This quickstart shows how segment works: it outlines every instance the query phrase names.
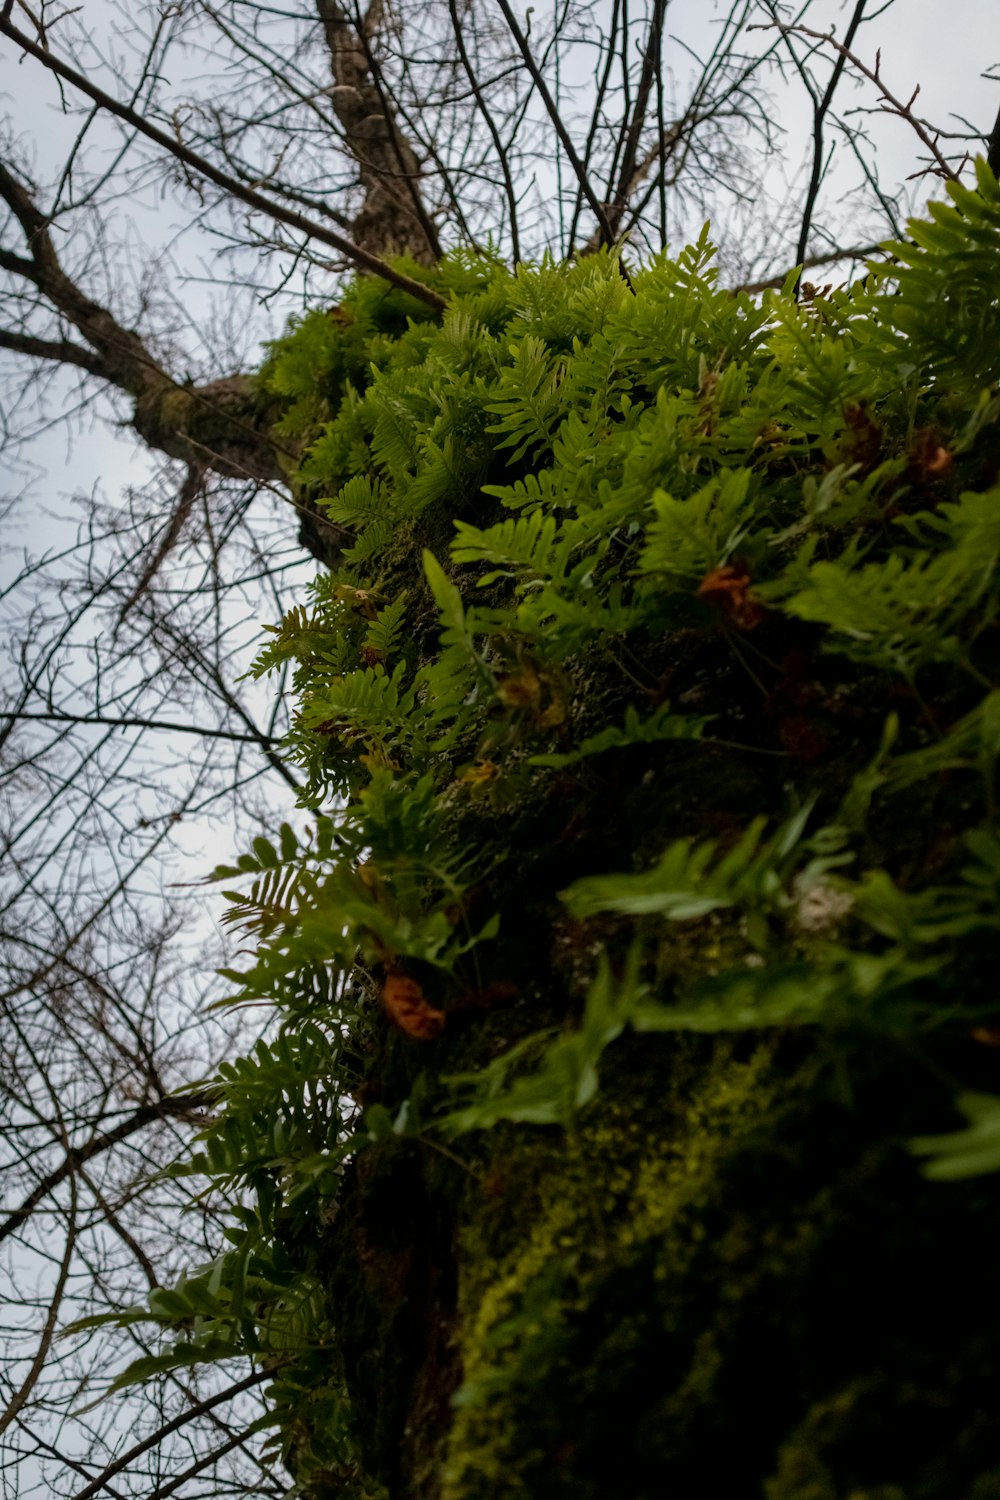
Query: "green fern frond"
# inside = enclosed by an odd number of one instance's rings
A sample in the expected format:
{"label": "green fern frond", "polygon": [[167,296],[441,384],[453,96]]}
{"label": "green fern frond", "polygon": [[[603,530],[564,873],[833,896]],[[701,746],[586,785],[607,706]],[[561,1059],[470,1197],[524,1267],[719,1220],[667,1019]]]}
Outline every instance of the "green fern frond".
{"label": "green fern frond", "polygon": [[[557,519],[538,508],[514,518],[509,518],[484,531],[460,520],[455,522],[457,536],[451,547],[451,555],[457,563],[489,563],[500,565],[479,579],[480,586],[488,585],[498,577],[517,576],[522,587],[528,587],[533,580],[544,579],[565,582],[572,554],[583,541],[578,528],[559,524]],[[594,567],[591,560],[585,567]]]}
{"label": "green fern frond", "polygon": [[610,725],[583,740],[575,750],[563,753],[534,755],[529,758],[529,764],[561,769],[592,756],[638,744],[647,744],[670,740],[696,740],[701,738],[711,719],[670,713],[670,705],[665,703],[646,719],[642,719],[634,706],[628,706],[623,727]]}
{"label": "green fern frond", "polygon": [[363,526],[373,519],[385,505],[380,481],[364,475],[356,475],[347,481],[335,497],[319,502],[335,524],[351,528]]}
{"label": "green fern frond", "polygon": [[511,347],[512,364],[503,366],[493,396],[485,408],[502,419],[489,425],[489,431],[500,435],[499,449],[512,449],[509,461],[516,462],[530,450],[547,447],[564,412],[564,396],[560,389],[565,375],[564,362],[553,357],[540,339],[528,335]]}
{"label": "green fern frond", "polygon": [[767,820],[759,817],[750,823],[732,849],[720,856],[714,840],[697,844],[681,839],[670,845],[654,868],[645,873],[585,877],[560,894],[573,917],[583,919],[605,910],[637,916],[660,915],[674,921],[690,921],[729,906],[777,908],[783,903],[787,884],[786,861],[799,845],[812,807],[809,802],[767,841],[762,841]]}
{"label": "green fern frond", "polygon": [[655,517],[648,526],[646,543],[639,557],[639,572],[647,577],[696,584],[714,569],[727,562],[745,540],[755,520],[752,492],[756,477],[747,469],[735,469],[715,476],[688,498],[679,498],[658,489],[649,504]]}
{"label": "green fern frond", "polygon": [[921,1171],[930,1179],[940,1181],[955,1181],[1000,1171],[1000,1096],[963,1091],[954,1101],[969,1123],[966,1129],[939,1135],[913,1138],[908,1144],[912,1153],[926,1159]]}
{"label": "green fern frond", "polygon": [[407,609],[407,596],[405,592],[381,609],[367,631],[364,644],[369,650],[377,654],[383,661],[387,661],[396,654],[400,647],[405,628]]}

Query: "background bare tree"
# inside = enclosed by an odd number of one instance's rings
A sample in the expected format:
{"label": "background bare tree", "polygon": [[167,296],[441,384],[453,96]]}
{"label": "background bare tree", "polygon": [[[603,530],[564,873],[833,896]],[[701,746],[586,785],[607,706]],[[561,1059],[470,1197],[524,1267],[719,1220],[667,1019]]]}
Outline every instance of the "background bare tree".
{"label": "background bare tree", "polygon": [[[204,1078],[258,1017],[221,1022],[205,1009],[225,988],[211,976],[223,953],[200,892],[180,885],[211,865],[294,804],[295,780],[280,758],[282,694],[242,681],[263,619],[279,617],[313,564],[336,549],[336,533],[287,479],[297,455],[251,375],[260,346],[298,307],[333,302],[345,272],[378,272],[434,308],[441,300],[418,276],[450,247],[486,245],[513,261],[621,245],[625,268],[714,221],[723,273],[734,283],[762,285],[800,262],[839,278],[903,226],[907,204],[962,167],[986,136],[967,120],[939,130],[920,117],[913,84],[875,54],[890,5],[740,0],[708,8],[658,0],[562,0],[547,11],[457,0],[283,3],[195,0],[77,10],[6,0],[0,12],[0,50],[13,100],[0,140],[0,349],[8,355],[0,418],[8,458],[5,699],[0,731],[0,982],[5,1276],[0,1474],[5,1494],[280,1495],[286,1483],[261,1454],[253,1382],[165,1378],[140,1404],[87,1404],[136,1350],[134,1330],[58,1336],[71,1317],[124,1305],[215,1250],[220,1228],[213,1203],[183,1214],[184,1189],[158,1174],[212,1106]],[[87,411],[144,447],[146,481],[120,496],[81,495],[67,515],[25,480],[59,418]],[[910,187],[887,180],[876,155],[885,115],[909,135]]]}

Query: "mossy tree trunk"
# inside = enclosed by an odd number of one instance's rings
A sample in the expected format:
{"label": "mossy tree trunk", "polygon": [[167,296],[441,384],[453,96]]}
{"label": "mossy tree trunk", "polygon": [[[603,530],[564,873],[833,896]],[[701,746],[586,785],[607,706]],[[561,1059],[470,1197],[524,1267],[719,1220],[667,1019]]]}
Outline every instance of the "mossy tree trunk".
{"label": "mossy tree trunk", "polygon": [[[273,1396],[288,1461],[307,1494],[418,1500],[646,1500],[708,1493],[786,1500],[984,1500],[1000,1495],[1000,1343],[991,1319],[1000,1229],[996,946],[1000,923],[1000,838],[997,833],[1000,400],[995,385],[1000,189],[983,164],[977,192],[959,188],[900,252],[895,281],[809,301],[736,297],[715,288],[707,239],[625,283],[612,256],[518,273],[461,256],[427,273],[450,304],[445,318],[360,280],[332,316],[315,311],[274,350],[260,382],[305,450],[296,481],[314,486],[344,538],[338,563],[274,629],[255,670],[293,664],[298,705],[292,747],[311,821],[218,874],[252,881],[233,909],[256,943],[238,998],[278,1005],[282,1032],[219,1079],[225,1106],[200,1170],[255,1189],[257,1206],[193,1304],[236,1352],[274,1358]],[[231,1298],[256,1305],[252,1335],[232,1336]]]}
{"label": "mossy tree trunk", "polygon": [[[717,1494],[769,1500],[988,1500],[1000,1494],[1000,1348],[992,1312],[1000,1215],[995,1178],[943,1184],[923,1178],[905,1144],[912,1134],[952,1125],[950,1077],[996,1087],[994,1054],[965,1035],[927,1055],[875,1030],[838,1046],[799,1031],[621,1038],[604,1057],[599,1101],[573,1127],[499,1125],[457,1164],[427,1143],[397,1139],[371,1146],[348,1168],[334,1223],[320,1252],[366,1470],[394,1500],[637,1500]],[[482,957],[482,993],[504,996],[490,1009],[459,1014],[433,1048],[387,1027],[375,1047],[367,1095],[395,1112],[423,1070],[446,1075],[482,1066],[541,1022],[579,1012],[590,952],[616,935],[592,923],[570,928],[551,894],[579,874],[685,830],[713,832],[780,791],[724,757],[670,763],[633,752],[580,799],[565,794],[528,812],[499,884],[504,938]],[[726,944],[709,917],[685,936],[679,967]],[[919,859],[923,840],[897,830]]]}

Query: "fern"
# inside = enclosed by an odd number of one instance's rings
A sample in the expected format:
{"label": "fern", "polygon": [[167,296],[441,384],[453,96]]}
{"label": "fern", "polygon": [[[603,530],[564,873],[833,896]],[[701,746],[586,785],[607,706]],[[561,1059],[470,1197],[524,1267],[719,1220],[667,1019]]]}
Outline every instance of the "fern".
{"label": "fern", "polygon": [[[457,538],[452,544],[451,553],[457,563],[488,563],[502,565],[479,578],[480,586],[487,586],[499,577],[516,576],[522,588],[528,588],[535,580],[549,580],[573,584],[567,577],[571,556],[583,543],[582,527],[561,526],[553,515],[546,516],[540,508],[520,517],[507,519],[484,532],[464,522],[456,521]],[[577,578],[592,570],[595,559],[582,559],[573,571]]]}
{"label": "fern", "polygon": [[511,449],[510,461],[515,462],[531,450],[549,445],[556,426],[563,412],[564,398],[560,390],[565,374],[563,362],[552,358],[542,341],[529,335],[511,347],[512,364],[502,369],[493,400],[487,403],[487,410],[501,417],[501,421],[490,424],[489,431],[500,435],[499,448]]}
{"label": "fern", "polygon": [[407,597],[405,592],[381,609],[367,631],[363,646],[383,661],[391,659],[400,649],[404,632],[407,612]]}
{"label": "fern", "polygon": [[584,739],[576,749],[569,752],[533,755],[530,759],[531,764],[561,769],[574,764],[583,759],[632,745],[655,743],[668,740],[700,739],[710,719],[671,714],[669,704],[663,704],[654,714],[643,720],[633,706],[628,707],[623,727],[610,725],[595,734]]}
{"label": "fern", "polygon": [[339,525],[353,528],[365,525],[377,517],[385,503],[380,482],[363,475],[357,475],[347,481],[334,498],[320,502],[333,522]]}
{"label": "fern", "polygon": [[753,477],[750,471],[742,469],[727,472],[709,481],[690,497],[681,499],[659,490],[653,495],[651,505],[655,518],[648,527],[646,544],[639,558],[639,569],[643,575],[694,583],[701,581],[711,570],[728,561],[747,537],[753,508],[750,494]]}
{"label": "fern", "polygon": [[[170,1335],[148,1370],[241,1356],[274,1361],[274,1408],[283,1442],[294,1429],[303,1489],[329,1452],[353,1465],[349,1408],[321,1286],[326,1227],[352,1157],[400,1149],[477,1173],[482,1131],[540,1126],[578,1134],[623,1035],[815,1029],[817,1058],[849,1093],[854,1058],[878,1032],[931,1053],[940,1033],[951,1077],[975,1027],[990,1041],[997,1004],[978,955],[995,947],[1000,897],[995,778],[1000,736],[995,650],[1000,544],[995,357],[1000,188],[982,177],[978,194],[959,188],[865,286],[798,304],[787,290],[755,299],[717,287],[707,231],[686,252],[636,268],[630,292],[609,255],[507,270],[493,257],[456,253],[428,272],[451,299],[443,319],[367,277],[348,289],[337,315],[313,314],[272,348],[262,378],[303,447],[294,483],[352,535],[341,559],[275,627],[252,672],[286,671],[297,704],[286,752],[303,769],[313,834],[283,826],[217,873],[250,951],[227,975],[232,1003],[263,1007],[269,1030],[211,1081],[217,1111],[179,1170],[234,1203],[227,1252],[136,1312]],[[960,1089],[970,1129],[912,1143],[939,1179],[996,1169],[996,1099]],[[753,610],[713,608],[693,596],[710,578],[753,588]],[[931,848],[920,825],[932,805],[937,836]]]}
{"label": "fern", "polygon": [[594,1100],[598,1087],[598,1064],[605,1049],[621,1035],[645,989],[638,976],[638,952],[633,949],[620,982],[616,982],[606,956],[602,955],[589,989],[581,1023],[574,1031],[544,1048],[540,1067],[506,1087],[512,1068],[547,1039],[536,1035],[470,1078],[453,1077],[453,1085],[471,1084],[482,1098],[444,1116],[439,1128],[454,1137],[490,1127],[503,1120],[532,1125],[557,1125],[571,1129],[578,1114]]}
{"label": "fern", "polygon": [[890,358],[894,367],[908,376],[919,371],[925,380],[931,376],[956,398],[974,399],[995,383],[997,339],[1000,333],[996,298],[983,294],[1000,248],[1000,189],[992,169],[981,158],[976,164],[975,189],[953,181],[946,185],[951,203],[932,203],[928,219],[907,222],[908,239],[887,245],[896,259],[890,286],[876,299],[875,309],[881,319],[880,340],[871,342],[872,358]]}
{"label": "fern", "polygon": [[495,678],[475,640],[476,613],[466,612],[459,590],[448,578],[432,553],[425,550],[423,557],[424,572],[440,614],[442,652],[437,662],[421,670],[416,681],[430,721],[438,726],[449,720],[456,721],[454,731],[434,743],[437,749],[446,748],[460,732],[465,710],[485,697],[489,701],[495,697]]}
{"label": "fern", "polygon": [[1000,753],[1000,690],[987,694],[973,710],[959,719],[946,734],[925,747],[897,756],[879,768],[877,784],[890,794],[903,792],[917,784],[953,771],[979,772],[987,789],[991,793],[995,766]]}
{"label": "fern", "polygon": [[1000,1096],[965,1092],[958,1095],[956,1104],[968,1121],[968,1128],[947,1134],[914,1138],[909,1143],[910,1151],[926,1159],[922,1170],[927,1177],[940,1181],[956,1181],[1000,1170]]}
{"label": "fern", "polygon": [[958,504],[942,507],[940,515],[917,515],[904,523],[914,537],[945,538],[946,547],[914,551],[909,558],[898,552],[881,561],[854,567],[852,560],[814,563],[808,570],[806,585],[782,602],[787,613],[831,627],[838,649],[858,660],[890,664],[899,674],[911,679],[920,667],[935,660],[967,664],[966,623],[976,611],[973,634],[992,621],[995,607],[994,595],[1000,546],[1000,491],[964,495]]}
{"label": "fern", "polygon": [[[751,822],[731,850],[720,856],[714,841],[695,844],[679,839],[666,850],[657,864],[647,874],[585,877],[563,892],[561,897],[573,917],[583,919],[605,910],[636,916],[660,915],[674,921],[690,921],[735,904],[746,908],[777,909],[786,903],[788,861],[799,845],[812,807],[808,803],[766,842],[762,840],[766,823],[762,817]],[[808,871],[810,880],[841,859],[837,855],[812,861]]]}

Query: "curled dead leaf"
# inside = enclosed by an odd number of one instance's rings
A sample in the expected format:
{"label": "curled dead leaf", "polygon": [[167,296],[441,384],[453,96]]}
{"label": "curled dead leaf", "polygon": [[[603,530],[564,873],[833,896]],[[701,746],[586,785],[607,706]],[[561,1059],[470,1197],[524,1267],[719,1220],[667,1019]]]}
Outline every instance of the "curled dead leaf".
{"label": "curled dead leaf", "polygon": [[761,623],[766,614],[765,606],[751,593],[751,578],[747,568],[734,565],[723,565],[713,570],[703,579],[696,592],[698,597],[718,608],[739,630],[749,630]]}
{"label": "curled dead leaf", "polygon": [[390,974],[385,980],[381,994],[382,1004],[391,1021],[401,1030],[412,1038],[425,1041],[434,1040],[439,1037],[444,1028],[446,1017],[444,1012],[433,1007],[426,1000],[419,984],[410,977],[399,974]]}
{"label": "curled dead leaf", "polygon": [[948,474],[954,465],[954,455],[946,445],[939,430],[933,426],[926,426],[914,430],[909,446],[912,465],[920,479],[939,479]]}

